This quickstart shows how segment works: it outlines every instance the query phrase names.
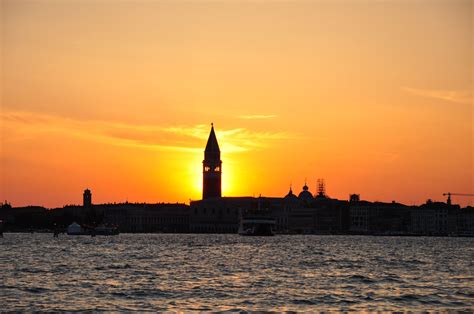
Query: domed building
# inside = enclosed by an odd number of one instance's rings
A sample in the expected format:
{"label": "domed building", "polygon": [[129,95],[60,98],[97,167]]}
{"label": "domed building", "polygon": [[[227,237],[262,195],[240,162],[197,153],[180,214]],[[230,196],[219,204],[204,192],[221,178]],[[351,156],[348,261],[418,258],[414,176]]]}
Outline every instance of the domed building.
{"label": "domed building", "polygon": [[300,192],[298,196],[299,199],[304,200],[309,200],[313,199],[313,196],[311,192],[309,192],[309,189],[306,183],[305,184],[303,187],[303,191]]}
{"label": "domed building", "polygon": [[290,189],[288,193],[285,197],[285,199],[289,200],[290,199],[297,199],[297,196],[293,193],[292,188],[290,185]]}

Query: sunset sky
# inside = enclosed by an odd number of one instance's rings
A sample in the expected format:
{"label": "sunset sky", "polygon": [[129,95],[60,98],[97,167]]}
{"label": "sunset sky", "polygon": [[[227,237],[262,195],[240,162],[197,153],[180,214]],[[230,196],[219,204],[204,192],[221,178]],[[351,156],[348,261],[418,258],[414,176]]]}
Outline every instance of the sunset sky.
{"label": "sunset sky", "polygon": [[[293,1],[247,0],[208,1],[156,0],[123,1],[101,0],[41,1],[1,0],[1,24],[0,198],[16,206],[32,204],[51,207],[82,203],[82,190],[92,189],[94,203],[111,202],[187,202],[201,198],[203,150],[213,121],[222,153],[224,196],[284,196],[292,183],[294,192],[299,193],[306,177],[310,191],[314,193],[317,178],[325,178],[329,197],[347,199],[350,193],[360,193],[362,199],[419,204],[429,199],[445,201],[444,192],[473,193],[473,1],[297,0]],[[453,203],[474,204],[474,198],[453,197]]]}

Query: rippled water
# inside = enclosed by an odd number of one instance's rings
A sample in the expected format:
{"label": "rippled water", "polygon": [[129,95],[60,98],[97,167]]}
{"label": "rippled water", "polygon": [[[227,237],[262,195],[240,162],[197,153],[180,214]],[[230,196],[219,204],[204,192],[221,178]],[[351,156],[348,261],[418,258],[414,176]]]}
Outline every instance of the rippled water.
{"label": "rippled water", "polygon": [[115,237],[62,236],[54,239],[51,234],[6,234],[0,241],[0,300],[1,310],[199,310],[263,310],[267,311],[364,310],[474,310],[474,238],[375,237],[365,236],[278,236],[266,238],[241,237],[237,235],[177,235],[165,234],[143,235],[122,234]]}

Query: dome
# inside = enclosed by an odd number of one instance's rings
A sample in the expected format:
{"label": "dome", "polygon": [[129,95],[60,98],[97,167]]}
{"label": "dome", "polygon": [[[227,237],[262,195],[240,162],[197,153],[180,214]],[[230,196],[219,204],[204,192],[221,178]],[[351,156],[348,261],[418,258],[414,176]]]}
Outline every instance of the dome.
{"label": "dome", "polygon": [[296,199],[297,197],[293,192],[291,186],[290,189],[288,193],[285,197],[285,199]]}
{"label": "dome", "polygon": [[313,197],[313,196],[309,190],[309,189],[305,182],[305,185],[303,187],[303,191],[299,193],[298,198],[303,199],[312,199]]}

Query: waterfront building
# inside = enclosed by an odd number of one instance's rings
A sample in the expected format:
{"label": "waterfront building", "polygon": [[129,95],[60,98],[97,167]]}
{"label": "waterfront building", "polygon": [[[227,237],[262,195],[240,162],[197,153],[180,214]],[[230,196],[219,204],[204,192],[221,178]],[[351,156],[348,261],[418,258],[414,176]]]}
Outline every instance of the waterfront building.
{"label": "waterfront building", "polygon": [[4,229],[10,231],[24,231],[36,229],[47,229],[50,225],[50,220],[49,211],[45,207],[39,206],[35,206],[13,207],[9,204],[5,204],[0,207],[0,220],[2,220],[4,225]]}
{"label": "waterfront building", "polygon": [[291,186],[289,191],[285,197],[281,199],[280,206],[273,206],[272,212],[275,219],[275,233],[289,233],[290,228],[289,221],[290,211],[294,208],[298,208],[302,206],[302,202],[293,192]]}
{"label": "waterfront building", "polygon": [[190,204],[190,231],[194,233],[237,233],[239,223],[239,219],[241,211],[248,208],[252,208],[256,207],[256,199],[252,197],[222,197],[218,198],[210,198],[197,201],[192,201]]}
{"label": "waterfront building", "polygon": [[413,208],[411,212],[411,221],[410,230],[413,234],[434,235],[445,235],[457,233],[456,222],[456,215],[461,207],[440,202],[433,202],[429,199],[426,203],[418,207]]}
{"label": "waterfront building", "polygon": [[121,232],[146,233],[153,232],[182,233],[189,232],[189,206],[185,204],[161,203],[152,204],[142,203],[127,203],[96,205],[97,210],[103,214],[103,221],[105,224],[117,226]]}
{"label": "waterfront building", "polygon": [[349,229],[350,233],[359,234],[406,234],[410,232],[411,208],[407,206],[394,202],[389,203],[379,202],[356,201],[353,199],[349,204],[350,227]]}
{"label": "waterfront building", "polygon": [[464,236],[474,236],[474,207],[468,206],[468,207],[455,210],[454,219],[452,219],[457,230],[451,232],[450,234]]}
{"label": "waterfront building", "polygon": [[315,199],[308,203],[304,203],[300,206],[289,209],[288,216],[288,229],[289,233],[316,234],[344,234],[348,232],[349,226],[349,222],[347,202],[331,199]]}

